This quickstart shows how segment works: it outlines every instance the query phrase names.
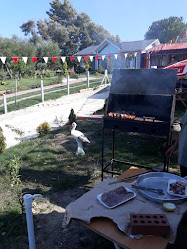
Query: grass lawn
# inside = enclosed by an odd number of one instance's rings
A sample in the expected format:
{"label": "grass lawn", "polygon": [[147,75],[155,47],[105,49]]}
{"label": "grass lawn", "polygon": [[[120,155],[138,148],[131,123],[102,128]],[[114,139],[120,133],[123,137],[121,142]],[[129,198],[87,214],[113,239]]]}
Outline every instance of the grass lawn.
{"label": "grass lawn", "polygon": [[[94,187],[101,179],[101,121],[78,121],[78,127],[90,140],[92,144],[84,146],[86,153],[85,157],[79,157],[75,156],[76,144],[70,134],[68,125],[58,130],[50,132],[50,134],[42,138],[38,138],[31,140],[10,148],[1,154],[0,161],[0,184],[1,182],[0,195],[1,202],[0,207],[1,216],[0,227],[0,240],[5,242],[9,239],[26,234],[26,225],[22,223],[21,214],[21,209],[15,197],[12,193],[11,184],[8,171],[8,164],[15,156],[21,160],[21,166],[20,173],[23,186],[23,193],[40,193],[46,198],[50,198],[51,195],[59,191],[65,191],[72,188],[88,190]],[[163,156],[161,150],[164,140],[164,138],[148,136],[140,134],[136,134],[117,132],[116,141],[116,159],[124,159],[127,161],[150,166],[158,166],[163,165]],[[111,135],[107,135],[106,141],[105,156],[107,162],[111,157]],[[176,174],[178,169],[177,162],[177,153],[171,161],[171,168],[175,169]],[[128,166],[116,165],[116,169],[122,172],[128,168]],[[55,201],[58,205],[58,200]],[[6,234],[2,236],[5,231]]]}

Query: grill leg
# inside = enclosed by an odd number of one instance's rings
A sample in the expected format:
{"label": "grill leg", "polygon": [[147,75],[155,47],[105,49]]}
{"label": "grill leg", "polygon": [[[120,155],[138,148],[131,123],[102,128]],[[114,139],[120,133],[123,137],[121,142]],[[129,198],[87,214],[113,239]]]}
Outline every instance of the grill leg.
{"label": "grill leg", "polygon": [[102,129],[102,166],[101,179],[103,182],[104,174],[103,176],[104,171],[103,173],[104,165],[104,126]]}
{"label": "grill leg", "polygon": [[[115,143],[115,131],[113,128],[112,133],[112,158],[111,163],[112,171],[114,170],[114,157]],[[112,177],[113,177],[113,173],[112,173]]]}
{"label": "grill leg", "polygon": [[[172,131],[170,130],[168,135],[167,138],[166,145],[166,149],[168,149],[172,144]],[[170,158],[167,158],[165,154],[164,163],[164,167],[163,171],[166,172],[168,172],[168,170],[170,162]]]}

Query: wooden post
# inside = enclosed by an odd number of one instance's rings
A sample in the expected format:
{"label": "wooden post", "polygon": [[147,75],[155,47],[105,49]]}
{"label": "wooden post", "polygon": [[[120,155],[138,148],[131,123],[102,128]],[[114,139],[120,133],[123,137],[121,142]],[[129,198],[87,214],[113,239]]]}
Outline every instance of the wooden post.
{"label": "wooden post", "polygon": [[105,69],[105,75],[104,73],[105,77],[104,75],[105,79],[105,83],[106,85],[107,76],[108,78],[107,73],[107,69]]}
{"label": "wooden post", "polygon": [[67,93],[69,96],[69,75],[67,75]]}
{"label": "wooden post", "polygon": [[44,93],[43,84],[43,80],[40,81],[41,91],[41,101],[44,102]]}
{"label": "wooden post", "polygon": [[6,94],[3,94],[3,100],[4,110],[4,114],[8,113],[7,112],[7,107]]}
{"label": "wooden post", "polygon": [[89,88],[89,71],[87,71],[87,88]]}
{"label": "wooden post", "polygon": [[16,78],[15,89],[15,105],[17,105],[17,80]]}

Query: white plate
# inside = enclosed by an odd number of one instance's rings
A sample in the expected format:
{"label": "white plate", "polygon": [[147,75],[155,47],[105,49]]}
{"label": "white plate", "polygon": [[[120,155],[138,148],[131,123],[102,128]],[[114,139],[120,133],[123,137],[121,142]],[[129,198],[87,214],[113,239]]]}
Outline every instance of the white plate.
{"label": "white plate", "polygon": [[[171,179],[169,180],[168,181],[168,185],[167,192],[171,195],[181,197],[185,197],[183,198],[187,197],[187,184],[185,190],[185,195],[176,194],[172,191],[170,191],[170,184],[175,183],[176,183],[176,180]],[[186,183],[187,183],[187,181],[183,180],[180,181]]]}
{"label": "white plate", "polygon": [[106,207],[112,209],[110,208],[114,208],[130,200],[131,199],[133,199],[136,195],[136,193],[126,187],[122,186],[123,187],[128,191],[126,192],[132,192],[133,194],[134,195],[122,201],[115,205],[111,206],[109,206],[106,204],[101,200],[102,194],[109,192],[113,190],[115,189],[113,189],[98,195],[97,198],[100,203]]}

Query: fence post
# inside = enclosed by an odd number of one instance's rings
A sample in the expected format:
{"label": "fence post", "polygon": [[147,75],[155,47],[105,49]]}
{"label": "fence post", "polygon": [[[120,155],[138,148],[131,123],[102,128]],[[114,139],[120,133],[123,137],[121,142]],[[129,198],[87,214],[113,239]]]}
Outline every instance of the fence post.
{"label": "fence post", "polygon": [[67,93],[69,96],[69,75],[67,75]]}
{"label": "fence post", "polygon": [[44,93],[43,84],[43,80],[40,81],[41,91],[41,101],[44,102]]}
{"label": "fence post", "polygon": [[105,79],[105,83],[106,85],[107,76],[108,78],[107,73],[107,69],[105,69],[105,75],[104,73],[105,77],[104,75]]}
{"label": "fence post", "polygon": [[89,88],[89,71],[87,71],[87,88]]}
{"label": "fence post", "polygon": [[4,110],[4,114],[8,113],[7,112],[7,107],[6,94],[3,94],[3,100]]}
{"label": "fence post", "polygon": [[17,105],[17,80],[16,78],[15,87],[15,105]]}

